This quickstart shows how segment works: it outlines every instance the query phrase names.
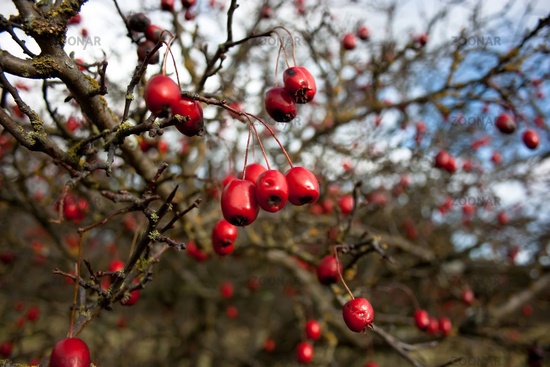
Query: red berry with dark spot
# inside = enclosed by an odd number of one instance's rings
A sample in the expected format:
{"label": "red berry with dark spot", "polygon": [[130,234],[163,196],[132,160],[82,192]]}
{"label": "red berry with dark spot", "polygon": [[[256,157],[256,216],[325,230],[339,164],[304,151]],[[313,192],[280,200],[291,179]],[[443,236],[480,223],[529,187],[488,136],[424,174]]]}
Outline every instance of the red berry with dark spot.
{"label": "red berry with dark spot", "polygon": [[265,107],[268,114],[277,122],[288,122],[294,119],[297,114],[297,107],[293,96],[283,87],[279,87],[277,88],[273,88],[267,91],[265,95]]}
{"label": "red berry with dark spot", "polygon": [[496,118],[495,125],[501,133],[509,134],[513,133],[516,129],[517,127],[516,123],[510,115],[503,113]]}
{"label": "red berry with dark spot", "polygon": [[307,338],[313,340],[318,340],[321,336],[321,327],[318,321],[314,320],[308,320],[305,327]]}
{"label": "red berry with dark spot", "polygon": [[312,345],[308,342],[303,342],[299,343],[296,349],[296,356],[299,362],[303,364],[307,364],[311,362],[313,360],[314,350]]}
{"label": "red berry with dark spot", "polygon": [[346,33],[348,34],[345,34],[342,40],[342,47],[346,50],[352,50],[356,48],[357,42],[355,35],[351,33]]}
{"label": "red berry with dark spot", "polygon": [[533,150],[537,148],[539,144],[540,140],[539,135],[533,130],[527,129],[523,134],[522,139],[524,143],[529,149]]}
{"label": "red berry with dark spot", "polygon": [[430,323],[430,320],[429,315],[427,311],[420,309],[422,310],[419,310],[415,311],[414,316],[416,326],[421,330],[426,330]]}
{"label": "red berry with dark spot", "polygon": [[286,174],[285,174],[289,190],[289,202],[298,206],[313,203],[318,199],[320,195],[319,182],[313,173],[305,168],[296,166],[288,170]]}
{"label": "red berry with dark spot", "polygon": [[296,103],[302,104],[307,103],[312,101],[317,91],[315,80],[306,68],[298,66],[288,68],[284,71],[283,76],[284,88],[293,96]]}
{"label": "red berry with dark spot", "polygon": [[238,231],[237,227],[231,224],[225,220],[223,218],[217,222],[212,231],[211,237],[212,239],[212,245],[215,252],[219,255],[224,256],[230,254],[234,249],[234,243],[237,237]]}
{"label": "red berry with dark spot", "polygon": [[70,365],[71,360],[75,366],[82,367],[90,367],[91,362],[89,350],[85,342],[78,338],[66,338],[57,342],[52,351],[50,359],[50,367],[66,367]]}
{"label": "red berry with dark spot", "polygon": [[200,136],[204,134],[204,129],[203,110],[199,102],[195,100],[183,96],[179,101],[171,106],[172,115],[178,115],[189,118],[185,121],[177,122],[175,126],[182,134],[191,137],[196,135]]}
{"label": "red berry with dark spot", "polygon": [[[338,266],[339,265],[335,257],[331,255],[326,255],[321,261],[318,265],[316,271],[317,269],[317,276],[320,283],[327,285],[334,283],[337,283],[339,279]],[[341,270],[341,264],[340,267]]]}
{"label": "red berry with dark spot", "polygon": [[250,181],[251,183],[256,184],[258,177],[268,169],[263,166],[263,165],[257,163],[253,163],[246,166],[244,180]]}
{"label": "red berry with dark spot", "polygon": [[286,178],[283,174],[276,170],[267,170],[259,175],[256,182],[256,195],[259,206],[264,210],[274,213],[284,208],[288,199],[289,192]]}
{"label": "red berry with dark spot", "polygon": [[180,102],[180,90],[177,84],[172,79],[167,76],[161,75],[155,75],[148,81],[144,91],[144,96],[147,107],[156,117],[164,117],[168,116],[168,109]]}
{"label": "red berry with dark spot", "polygon": [[443,317],[439,319],[439,329],[444,336],[448,336],[452,329],[452,324],[450,319],[446,317]]}
{"label": "red berry with dark spot", "polygon": [[259,207],[256,195],[255,185],[251,182],[246,180],[235,179],[228,184],[223,190],[221,198],[221,207],[224,218],[230,223],[237,226],[246,226],[254,222],[257,217],[259,211]]}
{"label": "red berry with dark spot", "polygon": [[132,14],[128,19],[128,24],[130,29],[136,32],[144,32],[151,23],[150,20],[145,14],[141,13],[135,13],[137,14]]}
{"label": "red berry with dark spot", "polygon": [[374,319],[374,311],[372,306],[368,300],[364,298],[356,298],[349,301],[344,305],[343,310],[343,317],[346,324],[351,331],[357,332],[361,332],[367,327],[371,325]]}

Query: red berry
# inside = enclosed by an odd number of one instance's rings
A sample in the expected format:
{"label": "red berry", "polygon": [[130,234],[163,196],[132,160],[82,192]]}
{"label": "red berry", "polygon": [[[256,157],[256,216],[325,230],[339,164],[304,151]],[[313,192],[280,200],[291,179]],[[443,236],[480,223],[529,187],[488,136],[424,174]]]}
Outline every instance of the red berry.
{"label": "red berry", "polygon": [[503,113],[499,115],[495,121],[495,125],[501,133],[509,134],[513,133],[516,129],[517,127],[516,123],[510,115]]}
{"label": "red berry", "polygon": [[446,150],[440,150],[435,157],[434,164],[435,167],[440,168],[446,168],[447,165],[451,156],[450,155]]}
{"label": "red berry", "polygon": [[370,37],[370,33],[369,29],[365,26],[362,26],[358,28],[356,34],[357,32],[357,37],[361,39],[362,40],[368,40]]}
{"label": "red berry", "polygon": [[76,118],[72,116],[71,116],[67,119],[66,126],[67,130],[73,132],[77,129],[79,128],[80,124],[79,120]]}
{"label": "red berry", "polygon": [[491,161],[496,165],[500,164],[502,161],[502,156],[500,152],[494,151],[491,157]]}
{"label": "red berry", "polygon": [[197,260],[197,261],[202,262],[208,259],[208,253],[205,252],[196,245],[195,242],[191,241],[186,243],[186,250],[189,255],[190,256]]}
{"label": "red berry", "polygon": [[467,160],[463,163],[462,168],[463,170],[467,172],[470,172],[472,170],[473,166],[471,161]]}
{"label": "red berry", "polygon": [[523,134],[522,138],[524,143],[528,148],[533,150],[537,148],[540,140],[538,135],[535,131],[528,129]]}
{"label": "red berry", "polygon": [[446,336],[451,332],[452,328],[452,324],[449,318],[445,317],[443,317],[439,319],[439,329],[444,336]]}
{"label": "red berry", "polygon": [[65,367],[69,366],[90,367],[91,362],[89,350],[85,342],[78,338],[66,338],[57,342],[52,351],[50,359],[50,367]]}
{"label": "red berry", "polygon": [[13,343],[10,341],[5,341],[0,344],[0,356],[4,357],[5,358],[9,358],[11,355],[13,351]]}
{"label": "red berry", "polygon": [[[317,276],[320,283],[327,285],[334,283],[337,283],[339,279],[338,266],[339,265],[335,257],[331,255],[326,255],[317,266]],[[341,264],[340,267],[341,270]]]}
{"label": "red berry", "polygon": [[38,307],[36,306],[31,306],[27,312],[27,319],[32,322],[37,321],[40,315],[40,312]]}
{"label": "red berry", "polygon": [[[127,306],[131,306],[137,303],[140,298],[140,290],[138,289],[131,292],[129,297],[127,299],[123,298],[120,302],[122,305]],[[136,282],[135,280],[134,283]]]}
{"label": "red berry", "polygon": [[1,253],[0,254],[0,262],[7,265],[12,263],[16,259],[16,255],[13,252],[9,251],[5,251]]}
{"label": "red berry", "polygon": [[338,200],[338,204],[343,215],[351,214],[352,210],[353,212],[354,204],[354,199],[352,195],[346,195],[342,197]]}
{"label": "red berry", "polygon": [[233,296],[234,292],[233,284],[230,282],[223,282],[220,287],[220,292],[223,298],[229,299],[230,298]]}
{"label": "red berry", "polygon": [[182,97],[179,101],[171,106],[171,111],[173,115],[179,115],[183,117],[188,117],[188,121],[177,122],[175,126],[183,135],[190,137],[198,135],[198,136],[202,136],[204,132],[203,110],[199,102],[195,100],[186,97]]}
{"label": "red berry", "polygon": [[234,243],[237,237],[238,232],[237,227],[222,219],[217,222],[212,231],[212,243],[214,251],[219,255],[223,256],[229,254],[233,251],[234,247]]}
{"label": "red berry", "polygon": [[319,198],[320,192],[318,180],[312,172],[302,167],[296,166],[287,171],[286,175],[289,191],[289,202],[295,205],[299,206],[315,202]]}
{"label": "red berry", "polygon": [[345,34],[342,40],[342,45],[345,50],[352,50],[356,48],[356,45],[357,43],[355,35],[351,33],[346,33],[348,34]]}
{"label": "red berry", "polygon": [[155,43],[159,42],[161,39],[161,35],[164,39],[164,33],[165,35],[164,29],[153,24],[149,24],[144,31],[144,34],[147,40],[148,40]]}
{"label": "red berry", "polygon": [[445,170],[452,174],[452,173],[456,172],[457,166],[455,157],[449,155],[449,157],[447,163],[444,168],[445,168]]}
{"label": "red berry", "polygon": [[267,352],[271,352],[275,349],[276,345],[274,340],[271,338],[267,338],[264,343],[264,350]]}
{"label": "red berry", "polygon": [[318,340],[321,336],[321,327],[318,321],[314,320],[308,320],[305,327],[307,338],[313,340]]}
{"label": "red berry", "polygon": [[183,7],[187,9],[188,9],[195,5],[196,4],[196,0],[182,0],[181,2]]}
{"label": "red berry", "polygon": [[221,182],[223,188],[224,187],[227,185],[227,184],[237,178],[231,174],[229,174],[223,178]]}
{"label": "red berry", "polygon": [[377,363],[370,361],[372,362],[368,362],[365,366],[366,367],[379,367]]}
{"label": "red berry", "polygon": [[415,37],[414,41],[419,47],[423,47],[427,44],[428,40],[428,35],[425,33],[423,33]]}
{"label": "red berry", "polygon": [[533,307],[529,304],[524,304],[526,305],[523,305],[521,310],[523,315],[527,317],[530,317],[532,315],[533,311]]}
{"label": "red berry", "polygon": [[266,168],[260,164],[256,163],[253,163],[246,166],[244,180],[250,181],[251,183],[256,184],[258,178],[263,172],[267,171],[267,168]]}
{"label": "red berry", "polygon": [[420,309],[422,310],[419,310],[415,311],[414,316],[416,326],[421,330],[425,330],[429,325],[430,324],[430,320],[429,315],[427,311]]}
{"label": "red berry", "polygon": [[86,199],[77,197],[69,193],[65,198],[63,208],[65,218],[76,223],[78,223],[83,220],[89,208]]}
{"label": "red berry", "polygon": [[291,94],[296,102],[301,104],[311,102],[316,94],[316,85],[315,80],[306,68],[298,66],[292,67],[285,70],[283,74],[284,89]]}
{"label": "red berry", "polygon": [[283,87],[279,87],[277,88],[273,88],[268,90],[265,95],[265,107],[268,114],[277,122],[288,122],[294,119],[297,114],[297,107],[293,96]]}
{"label": "red berry", "polygon": [[360,332],[372,324],[374,317],[374,311],[372,306],[368,300],[364,298],[356,298],[349,301],[344,305],[343,310],[343,317],[346,324],[350,330],[356,332]]}
{"label": "red berry", "polygon": [[506,225],[509,221],[510,220],[509,217],[505,211],[500,211],[498,215],[498,222],[502,225]]}
{"label": "red berry", "polygon": [[169,11],[171,12],[174,10],[175,0],[161,0],[161,9],[165,11]]}
{"label": "red berry", "polygon": [[124,269],[124,263],[123,261],[118,259],[114,259],[109,263],[108,270],[110,272],[116,272],[120,271]]}
{"label": "red berry", "polygon": [[259,210],[259,206],[256,197],[255,186],[252,182],[245,180],[235,179],[228,184],[223,190],[221,198],[221,207],[224,218],[230,223],[237,226],[246,226],[254,222],[257,217]]}
{"label": "red berry", "polygon": [[195,19],[196,18],[196,14],[189,9],[188,8],[185,12],[184,16],[185,20],[190,21]]}
{"label": "red berry", "polygon": [[259,206],[264,210],[271,212],[276,212],[284,208],[288,199],[289,192],[286,178],[283,174],[276,170],[267,170],[259,175],[256,182],[256,195]]}
{"label": "red berry", "polygon": [[167,76],[161,75],[155,75],[148,81],[144,91],[144,96],[147,107],[155,116],[160,117],[168,116],[168,109],[180,102],[180,90],[177,84],[172,79]]}
{"label": "red berry", "polygon": [[238,309],[234,306],[231,305],[227,307],[226,311],[226,315],[231,319],[235,319],[238,315]]}
{"label": "red berry", "polygon": [[298,360],[300,363],[307,364],[311,362],[313,358],[314,352],[313,346],[308,342],[303,342],[299,343],[296,349],[296,356]]}
{"label": "red berry", "polygon": [[475,297],[474,293],[471,289],[467,288],[462,291],[461,298],[462,302],[467,305],[472,305],[475,299]]}
{"label": "red berry", "polygon": [[80,23],[82,18],[80,14],[76,14],[68,20],[68,24],[78,24]]}
{"label": "red berry", "polygon": [[430,320],[427,328],[426,329],[426,330],[428,333],[433,335],[434,334],[438,331],[439,325],[439,323],[437,319],[435,318],[430,318]]}
{"label": "red berry", "polygon": [[144,32],[150,24],[150,20],[145,14],[141,13],[135,13],[137,14],[132,14],[128,19],[128,24],[130,29],[136,32]]}
{"label": "red berry", "polygon": [[475,212],[475,208],[473,205],[469,204],[465,204],[462,209],[464,216],[469,217],[471,217]]}
{"label": "red berry", "polygon": [[[139,61],[142,62],[144,61],[148,53],[149,52],[154,48],[156,44],[154,42],[147,40],[144,41],[138,44],[137,52]],[[160,58],[158,50],[154,53],[154,54],[150,56],[148,60],[148,64],[154,64],[158,63]]]}

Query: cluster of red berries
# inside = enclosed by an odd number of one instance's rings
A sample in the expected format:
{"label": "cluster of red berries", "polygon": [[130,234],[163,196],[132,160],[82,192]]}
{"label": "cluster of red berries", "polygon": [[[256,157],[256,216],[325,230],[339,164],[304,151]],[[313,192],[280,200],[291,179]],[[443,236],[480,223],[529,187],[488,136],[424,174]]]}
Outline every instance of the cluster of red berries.
{"label": "cluster of red berries", "polygon": [[351,33],[346,33],[343,37],[341,42],[344,50],[352,50],[356,48],[357,44],[357,38],[367,42],[370,38],[370,33],[369,29],[365,26],[361,26],[357,28],[357,29],[355,34]]}
{"label": "cluster of red berries", "polygon": [[225,185],[221,197],[221,207],[223,215],[226,221],[235,226],[245,226],[254,222],[258,215],[260,209],[273,213],[283,209],[287,202],[297,206],[313,203],[318,199],[320,192],[318,180],[312,172],[303,167],[295,166],[288,170],[285,175],[274,169],[268,169],[259,164],[251,164],[246,167],[243,179],[234,178]]}
{"label": "cluster of red berries", "polygon": [[441,169],[445,169],[448,172],[452,174],[452,173],[456,172],[457,166],[456,160],[448,151],[444,150],[440,150],[435,157],[434,164],[434,166]]}
{"label": "cluster of red berries", "polygon": [[314,354],[314,348],[312,342],[317,340],[321,337],[322,333],[321,326],[317,320],[311,319],[306,322],[305,328],[305,333],[308,341],[303,341],[298,344],[296,348],[296,357],[300,363],[304,364],[308,364],[313,360]]}
{"label": "cluster of red berries", "polygon": [[[128,16],[128,26],[131,31],[144,34],[145,40],[139,43],[137,51],[139,61],[143,62],[145,60],[147,53],[155,47],[156,43],[160,41],[164,31],[162,28],[151,23],[150,19],[143,13],[136,13]],[[155,54],[151,55],[148,62],[150,64],[155,64],[159,62],[159,55],[156,51]]]}
{"label": "cluster of red berries", "polygon": [[[123,305],[127,306],[131,306],[137,303],[140,297],[140,293],[139,289],[131,292],[129,297],[125,297],[119,302]],[[125,265],[123,261],[119,259],[113,259],[110,263],[107,270],[111,273],[115,273],[123,270]],[[102,278],[101,287],[106,290],[110,287],[114,280],[112,276]],[[134,279],[134,283],[138,283],[138,279]]]}
{"label": "cluster of red berries", "polygon": [[427,311],[421,309],[414,312],[414,317],[415,323],[419,330],[425,331],[430,334],[435,334],[439,331],[444,336],[449,335],[452,330],[452,324],[450,319],[446,317],[441,317],[438,321],[438,319],[434,317],[430,317]]}
{"label": "cluster of red berries", "polygon": [[183,117],[187,117],[187,121],[179,120],[175,125],[178,130],[183,134],[190,137],[197,135],[202,135],[204,130],[203,111],[199,102],[181,95],[179,86],[170,77],[163,75],[154,75],[147,83],[144,92],[144,99],[149,110],[157,117],[163,117],[179,115]]}
{"label": "cluster of red berries", "polygon": [[[185,19],[187,20],[191,20],[195,18],[195,14],[191,11],[191,8],[196,4],[196,0],[181,0],[182,6],[185,10]],[[162,10],[166,11],[173,12],[175,8],[175,0],[161,0],[161,4],[160,5]]]}
{"label": "cluster of red berries", "polygon": [[265,95],[265,108],[268,114],[277,122],[289,122],[295,118],[297,114],[297,104],[304,104],[312,101],[317,91],[315,80],[311,74],[306,68],[299,66],[296,66],[287,68],[283,73],[283,87],[275,87],[268,90]]}
{"label": "cluster of red berries", "polygon": [[[495,125],[497,129],[501,132],[505,134],[510,134],[514,133],[517,128],[517,125],[514,119],[509,115],[505,113],[501,113],[495,120]],[[525,146],[532,150],[536,149],[539,145],[540,141],[539,135],[535,131],[530,129],[526,129],[522,135],[522,139]]]}
{"label": "cluster of red berries", "polygon": [[[73,222],[78,223],[82,221],[88,212],[89,208],[88,202],[85,198],[79,197],[71,194],[67,194],[64,200],[63,209],[63,214],[66,219]],[[56,204],[59,205],[59,203]]]}

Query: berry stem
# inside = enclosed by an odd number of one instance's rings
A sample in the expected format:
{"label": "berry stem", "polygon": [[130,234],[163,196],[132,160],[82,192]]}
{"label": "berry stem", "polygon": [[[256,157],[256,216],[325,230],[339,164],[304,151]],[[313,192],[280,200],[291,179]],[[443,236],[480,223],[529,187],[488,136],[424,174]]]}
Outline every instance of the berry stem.
{"label": "berry stem", "polygon": [[338,255],[338,248],[343,246],[339,245],[336,245],[338,246],[334,246],[334,253],[336,260],[337,264],[337,268],[339,277],[342,282],[342,283],[349,294],[352,300],[356,298],[354,296],[353,294],[348,287],[342,275],[341,270],[341,264]]}
{"label": "berry stem", "polygon": [[245,152],[244,165],[242,176],[243,181],[244,179],[246,174],[246,170],[248,157],[249,149],[251,138],[251,124],[249,124],[248,134],[246,148]]}
{"label": "berry stem", "polygon": [[[163,43],[167,45],[167,49],[165,52],[165,54],[162,67],[162,75],[166,75],[166,70],[167,56],[170,49],[169,43],[171,42],[174,37],[169,31],[165,30],[163,30],[159,36],[159,43]],[[168,43],[163,40],[164,33],[166,33],[170,35],[170,39]],[[179,87],[179,83],[178,81],[178,85]],[[175,65],[175,60],[174,63]]]}
{"label": "berry stem", "polygon": [[75,265],[75,269],[76,277],[74,290],[73,301],[73,305],[71,313],[70,327],[69,332],[69,337],[72,338],[73,336],[74,323],[76,310],[76,305],[77,301],[79,284],[81,267],[82,251],[83,234],[79,232],[78,255],[78,260]]}
{"label": "berry stem", "polygon": [[180,80],[176,61],[170,46],[174,38],[172,34],[168,32],[170,34],[170,38],[168,42],[162,41],[165,45],[166,43],[167,50],[166,50],[164,58],[163,71],[164,75],[166,72],[166,61],[168,54],[171,56],[173,63],[176,75],[177,83],[178,86],[181,90]]}
{"label": "berry stem", "polygon": [[244,114],[250,121],[249,117],[251,117],[258,121],[267,129],[278,144],[280,147],[283,153],[287,159],[291,168],[293,168],[294,167],[292,162],[286,150],[271,128],[261,119],[258,117],[250,113],[245,112]]}
{"label": "berry stem", "polygon": [[255,134],[257,139],[263,156],[266,162],[266,163],[268,170],[272,169],[270,167],[269,161],[262,143],[261,139],[253,122],[248,118],[250,126],[251,126]]}
{"label": "berry stem", "polygon": [[[295,44],[293,36],[291,32],[286,28],[282,26],[278,26],[274,28],[274,30],[279,28],[285,31],[289,36],[291,41],[292,51],[292,58],[295,66],[297,65],[296,61],[295,52]],[[288,61],[287,60],[287,64],[290,68],[290,65],[288,65]]]}

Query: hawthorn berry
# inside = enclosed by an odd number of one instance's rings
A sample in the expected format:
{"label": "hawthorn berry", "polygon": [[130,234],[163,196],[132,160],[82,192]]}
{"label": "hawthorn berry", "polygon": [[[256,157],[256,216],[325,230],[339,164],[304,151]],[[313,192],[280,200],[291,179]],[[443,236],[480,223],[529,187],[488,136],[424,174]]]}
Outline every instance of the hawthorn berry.
{"label": "hawthorn berry", "polygon": [[223,178],[221,182],[222,186],[222,188],[226,186],[227,184],[237,178],[233,175],[229,173]]}
{"label": "hawthorn berry", "polygon": [[340,197],[338,201],[338,204],[341,212],[345,215],[351,214],[353,210],[354,206],[354,199],[352,195],[345,195],[341,197]]}
{"label": "hawthorn berry", "polygon": [[161,0],[161,9],[165,11],[170,11],[171,13],[174,9],[175,4],[175,0]]}
{"label": "hawthorn berry", "polygon": [[151,23],[149,18],[143,13],[136,13],[131,15],[128,19],[128,25],[131,30],[137,32],[144,32]]}
{"label": "hawthorn berry", "polygon": [[27,312],[27,320],[33,322],[37,321],[40,315],[40,311],[38,307],[36,306],[31,306]]}
{"label": "hawthorn berry", "polygon": [[522,139],[524,143],[529,149],[533,150],[537,148],[539,144],[540,140],[539,135],[533,130],[527,129],[523,134]]}
{"label": "hawthorn berry", "polygon": [[496,151],[492,153],[491,160],[496,166],[502,162],[502,156],[500,152]]}
{"label": "hawthorn berry", "polygon": [[237,318],[238,314],[238,310],[235,306],[231,305],[226,308],[226,316],[227,314],[228,318],[233,319]]}
{"label": "hawthorn berry", "polygon": [[[149,52],[155,47],[155,43],[151,41],[147,40],[144,41],[138,44],[137,53],[139,62],[143,62],[145,60]],[[156,64],[158,63],[160,58],[158,50],[154,53],[154,54],[150,56],[148,60],[148,64]]]}
{"label": "hawthorn berry", "polygon": [[317,91],[315,80],[306,68],[299,66],[294,67],[291,67],[285,70],[283,74],[284,89],[292,95],[296,103],[302,104],[307,103],[312,101]]}
{"label": "hawthorn berry", "polygon": [[257,180],[257,179],[263,172],[267,171],[267,167],[266,169],[263,165],[257,163],[253,163],[246,166],[245,173],[243,179],[249,181],[254,184],[256,184]]}
{"label": "hawthorn berry", "polygon": [[430,323],[430,320],[428,312],[422,309],[415,311],[414,316],[415,323],[419,330],[426,330]]}
{"label": "hawthorn berry", "polygon": [[285,176],[277,170],[266,170],[258,176],[256,183],[256,195],[259,206],[264,210],[270,212],[276,212],[284,208],[288,199],[289,193],[287,181]]}
{"label": "hawthorn berry", "polygon": [[328,284],[337,283],[339,279],[338,266],[339,265],[335,257],[331,255],[326,255],[321,261],[318,265],[316,270],[318,279],[321,284],[330,285]]}
{"label": "hawthorn berry", "polygon": [[266,93],[264,102],[267,113],[277,122],[288,122],[294,119],[297,114],[297,107],[293,96],[283,87],[270,88]]}
{"label": "hawthorn berry", "polygon": [[211,237],[212,239],[212,245],[215,252],[219,255],[223,256],[229,254],[233,251],[234,247],[234,243],[237,237],[238,232],[237,227],[223,219],[222,219],[217,222],[212,231]]}
{"label": "hawthorn berry", "polygon": [[153,24],[149,24],[144,31],[144,34],[147,40],[148,40],[155,43],[159,42],[163,36],[164,29],[160,27]]}
{"label": "hawthorn berry", "polygon": [[5,358],[9,358],[11,355],[13,351],[13,343],[10,341],[2,341],[4,342],[0,343],[0,356],[4,357]]}
{"label": "hawthorn berry", "polygon": [[188,9],[192,7],[196,4],[196,0],[182,0],[181,2],[183,7],[187,9]]}
{"label": "hawthorn berry", "polygon": [[304,342],[299,343],[296,349],[296,356],[299,362],[305,364],[307,364],[311,362],[313,358],[314,352],[313,346],[308,342]]}
{"label": "hawthorn berry", "polygon": [[354,332],[362,332],[365,328],[370,326],[374,319],[374,311],[372,306],[368,300],[364,298],[354,298],[346,303],[343,308],[342,312],[344,321],[350,330]]}
{"label": "hawthorn berry", "polygon": [[475,297],[474,293],[471,289],[467,288],[463,290],[461,294],[461,301],[468,306],[473,304]]}
{"label": "hawthorn berry", "polygon": [[180,91],[179,87],[170,77],[163,75],[154,75],[147,83],[144,92],[144,96],[147,107],[156,117],[164,117],[168,116],[168,109],[180,102]]}
{"label": "hawthorn berry", "polygon": [[267,338],[264,343],[264,350],[267,352],[271,352],[275,349],[276,345],[275,341],[271,338]]}
{"label": "hawthorn berry", "polygon": [[173,115],[179,115],[183,117],[188,117],[188,120],[184,121],[178,121],[175,126],[183,135],[190,137],[197,135],[201,137],[204,133],[203,109],[198,101],[186,97],[182,97],[179,101],[171,106],[171,111]]}
{"label": "hawthorn berry", "polygon": [[443,335],[444,336],[448,336],[452,329],[452,324],[450,319],[446,317],[441,317],[443,318],[440,318],[438,323],[439,327],[439,329]]}
{"label": "hawthorn berry", "polygon": [[438,331],[439,325],[439,323],[437,319],[435,318],[430,318],[429,324],[428,325],[426,329],[426,332],[433,335],[434,334]]}
{"label": "hawthorn berry", "polygon": [[499,131],[506,134],[510,134],[514,132],[516,130],[517,126],[517,125],[513,118],[509,115],[505,113],[502,113],[497,117],[495,121],[495,125]]}
{"label": "hawthorn berry", "polygon": [[64,217],[68,220],[78,223],[83,220],[89,208],[88,203],[86,199],[77,197],[69,193],[64,199],[63,210]]}
{"label": "hawthorn berry", "polygon": [[295,166],[288,170],[286,174],[285,174],[289,190],[289,202],[298,206],[313,203],[318,199],[320,195],[319,182],[313,173],[306,168]]}
{"label": "hawthorn berry", "polygon": [[355,35],[351,33],[346,33],[348,34],[345,34],[342,40],[342,47],[346,50],[352,50],[356,48],[357,42]]}
{"label": "hawthorn berry", "polygon": [[49,367],[67,367],[72,362],[80,367],[90,367],[91,362],[90,359],[90,355],[88,347],[85,342],[78,338],[65,338],[56,343],[52,351],[50,359]]}
{"label": "hawthorn berry", "polygon": [[316,320],[308,320],[305,327],[306,334],[308,339],[314,340],[318,340],[321,336],[321,327],[318,321]]}
{"label": "hawthorn berry", "polygon": [[259,207],[256,195],[255,185],[251,182],[246,180],[236,179],[226,185],[222,192],[221,201],[221,207],[224,218],[230,223],[237,226],[246,226],[254,222],[257,217],[259,211]]}
{"label": "hawthorn berry", "polygon": [[447,162],[444,167],[446,171],[452,174],[452,173],[456,172],[457,166],[455,157],[449,155]]}
{"label": "hawthorn berry", "polygon": [[202,262],[208,259],[208,253],[205,252],[197,246],[195,242],[191,241],[190,241],[186,243],[186,250],[189,255],[190,256],[197,260],[197,261]]}
{"label": "hawthorn berry", "polygon": [[502,212],[499,212],[497,217],[499,224],[504,225],[506,225],[509,221],[510,219],[508,215],[505,211],[500,211]]}
{"label": "hawthorn berry", "polygon": [[369,29],[366,26],[362,26],[358,28],[356,33],[358,38],[365,41],[369,39],[370,37],[370,33]]}
{"label": "hawthorn berry", "polygon": [[234,293],[234,288],[232,283],[225,281],[227,282],[223,282],[220,287],[220,292],[223,298],[224,298],[228,299],[232,297]]}
{"label": "hawthorn berry", "polygon": [[443,168],[445,169],[448,163],[451,156],[450,155],[446,150],[440,150],[435,157],[434,162],[434,166],[438,168]]}
{"label": "hawthorn berry", "polygon": [[[120,303],[125,306],[131,306],[137,303],[140,298],[140,291],[141,290],[137,289],[131,292],[129,297],[121,299]],[[135,278],[134,283],[136,283],[139,281],[136,279]]]}

